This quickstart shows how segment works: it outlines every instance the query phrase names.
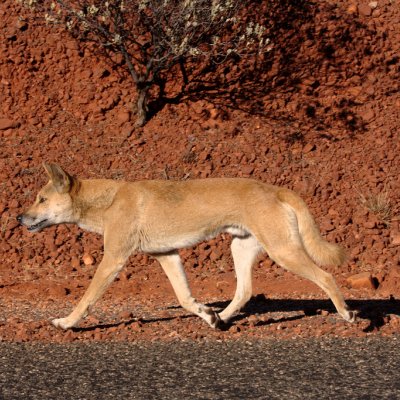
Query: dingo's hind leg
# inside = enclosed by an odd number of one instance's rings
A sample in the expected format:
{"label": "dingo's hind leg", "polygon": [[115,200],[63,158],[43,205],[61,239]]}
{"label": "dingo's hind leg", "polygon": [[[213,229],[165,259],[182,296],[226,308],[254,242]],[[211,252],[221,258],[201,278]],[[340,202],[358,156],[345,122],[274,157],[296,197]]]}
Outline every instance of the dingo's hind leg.
{"label": "dingo's hind leg", "polygon": [[356,317],[356,312],[351,310],[347,305],[332,275],[318,267],[311,259],[301,246],[289,242],[288,244],[283,245],[278,248],[274,248],[269,252],[269,256],[278,264],[288,270],[300,276],[310,280],[316,284],[325,291],[334,304],[338,312],[346,321],[353,322]]}
{"label": "dingo's hind leg", "polygon": [[178,300],[182,307],[204,319],[211,327],[216,328],[220,323],[220,319],[217,313],[216,313],[209,307],[197,302],[192,296],[185,272],[178,252],[168,253],[170,254],[155,255],[155,258],[159,261],[173,288]]}
{"label": "dingo's hind leg", "polygon": [[252,267],[258,254],[262,251],[262,248],[256,239],[252,236],[245,237],[234,237],[231,244],[231,249],[237,281],[237,285],[234,297],[231,302],[219,315],[222,321],[227,322],[231,319],[231,317],[245,305],[251,297],[252,293]]}

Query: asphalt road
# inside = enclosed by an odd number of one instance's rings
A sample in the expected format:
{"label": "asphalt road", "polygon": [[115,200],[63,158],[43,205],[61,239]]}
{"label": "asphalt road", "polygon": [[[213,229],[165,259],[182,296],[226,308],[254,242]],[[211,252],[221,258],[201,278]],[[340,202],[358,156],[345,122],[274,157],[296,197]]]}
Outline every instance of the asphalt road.
{"label": "asphalt road", "polygon": [[18,399],[205,399],[400,399],[400,336],[392,338],[311,340],[202,343],[175,342],[140,345],[136,344],[99,343],[62,345],[50,344],[14,344],[0,343],[0,400]]}

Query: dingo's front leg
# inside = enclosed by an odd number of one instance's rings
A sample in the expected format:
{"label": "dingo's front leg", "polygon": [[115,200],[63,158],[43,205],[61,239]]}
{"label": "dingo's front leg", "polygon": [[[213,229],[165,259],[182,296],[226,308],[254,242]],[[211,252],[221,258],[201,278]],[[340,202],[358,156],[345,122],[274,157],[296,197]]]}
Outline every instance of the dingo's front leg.
{"label": "dingo's front leg", "polygon": [[176,251],[172,253],[163,255],[156,255],[155,257],[160,263],[169,280],[182,307],[204,319],[211,327],[216,328],[220,325],[221,321],[217,313],[215,312],[209,307],[197,302],[192,296],[184,269],[179,255]]}
{"label": "dingo's front leg", "polygon": [[118,273],[122,268],[124,263],[119,262],[113,257],[107,254],[105,254],[89,286],[81,300],[71,314],[64,318],[55,319],[51,322],[55,326],[63,329],[67,329],[76,326],[82,318],[86,316],[89,310],[101,296],[107,288],[113,281]]}

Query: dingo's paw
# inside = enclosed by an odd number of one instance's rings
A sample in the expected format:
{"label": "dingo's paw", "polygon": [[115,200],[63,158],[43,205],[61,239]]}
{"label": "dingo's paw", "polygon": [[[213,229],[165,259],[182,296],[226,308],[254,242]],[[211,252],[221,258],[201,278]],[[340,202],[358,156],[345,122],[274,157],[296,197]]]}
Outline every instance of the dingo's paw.
{"label": "dingo's paw", "polygon": [[220,327],[221,323],[221,320],[219,316],[215,311],[208,307],[206,307],[205,306],[204,311],[207,315],[207,316],[206,320],[211,327],[215,329]]}
{"label": "dingo's paw", "polygon": [[343,318],[348,322],[352,323],[356,321],[358,312],[357,310],[346,310],[346,315],[343,315]]}
{"label": "dingo's paw", "polygon": [[75,324],[71,324],[68,320],[68,318],[60,318],[58,319],[53,319],[51,322],[55,327],[60,328],[64,330],[71,328]]}

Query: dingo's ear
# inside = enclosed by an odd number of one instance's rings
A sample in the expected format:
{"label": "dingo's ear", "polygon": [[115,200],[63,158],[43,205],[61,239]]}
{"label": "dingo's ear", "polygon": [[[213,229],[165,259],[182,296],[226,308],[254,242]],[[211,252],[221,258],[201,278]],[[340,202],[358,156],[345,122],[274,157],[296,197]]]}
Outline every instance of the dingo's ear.
{"label": "dingo's ear", "polygon": [[58,193],[66,193],[70,191],[72,184],[72,180],[71,176],[67,173],[60,167],[56,164],[42,163],[50,179]]}

